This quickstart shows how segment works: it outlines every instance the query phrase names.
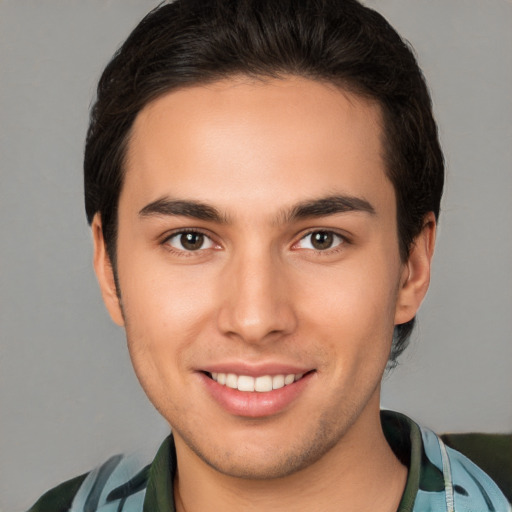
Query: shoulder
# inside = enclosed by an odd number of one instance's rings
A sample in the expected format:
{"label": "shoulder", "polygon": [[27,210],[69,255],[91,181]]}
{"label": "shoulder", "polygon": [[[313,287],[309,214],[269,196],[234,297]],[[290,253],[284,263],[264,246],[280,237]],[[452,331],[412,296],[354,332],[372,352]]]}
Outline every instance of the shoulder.
{"label": "shoulder", "polygon": [[446,445],[463,454],[467,457],[492,478],[511,503],[512,501],[512,433],[508,434],[488,433],[458,433],[444,434],[440,436]]}
{"label": "shoulder", "polygon": [[[428,429],[420,427],[423,442],[422,479],[417,497],[417,503],[430,502],[437,497],[443,502],[446,510],[474,512],[511,512],[511,506],[495,482],[481,469],[463,454],[445,445],[442,439]],[[437,468],[442,476],[444,489],[442,493],[436,493],[437,489],[431,485],[435,472],[428,470],[429,466]]]}
{"label": "shoulder", "polygon": [[63,483],[47,492],[30,508],[28,512],[65,512],[70,509],[73,499],[88,474],[86,473]]}
{"label": "shoulder", "polygon": [[147,485],[150,465],[144,465],[137,457],[117,455],[109,459],[94,470],[63,483],[47,492],[30,508],[28,512],[72,512],[111,510],[123,510],[131,512],[142,511],[145,492]]}

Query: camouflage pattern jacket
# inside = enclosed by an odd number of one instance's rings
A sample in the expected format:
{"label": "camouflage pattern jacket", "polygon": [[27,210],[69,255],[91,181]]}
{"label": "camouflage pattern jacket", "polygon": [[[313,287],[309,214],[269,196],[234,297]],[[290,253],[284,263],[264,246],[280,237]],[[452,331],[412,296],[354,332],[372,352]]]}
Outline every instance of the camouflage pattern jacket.
{"label": "camouflage pattern jacket", "polygon": [[[462,454],[446,446],[441,439],[431,431],[419,426],[404,415],[388,411],[382,411],[381,416],[384,433],[395,454],[409,469],[406,486],[397,512],[512,512],[512,508],[498,487],[489,476]],[[96,469],[58,486],[42,496],[28,512],[175,512],[172,484],[177,465],[173,439],[171,434],[163,443],[151,464],[143,466],[131,457],[115,456]]]}

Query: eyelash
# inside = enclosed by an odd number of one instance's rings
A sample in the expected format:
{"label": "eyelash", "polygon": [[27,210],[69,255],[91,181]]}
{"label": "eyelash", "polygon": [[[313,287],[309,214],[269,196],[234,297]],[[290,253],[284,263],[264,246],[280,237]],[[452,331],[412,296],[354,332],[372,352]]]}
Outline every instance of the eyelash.
{"label": "eyelash", "polygon": [[[194,255],[194,253],[199,253],[201,252],[219,245],[215,242],[211,236],[202,230],[197,228],[191,228],[189,229],[181,229],[166,235],[164,239],[162,240],[161,245],[165,247],[165,249],[171,252],[176,255],[183,257],[189,257]],[[201,235],[212,244],[213,247],[209,247],[205,249],[201,248],[194,250],[181,249],[173,247],[170,243],[171,240],[182,236],[187,234],[192,234]]]}
{"label": "eyelash", "polygon": [[312,251],[320,256],[329,254],[333,254],[343,250],[346,248],[346,245],[350,244],[350,240],[346,236],[339,233],[333,230],[325,229],[316,229],[312,229],[299,238],[298,242],[294,243],[293,247],[295,247],[301,242],[309,237],[314,234],[321,233],[331,235],[340,241],[334,247],[330,247],[323,250],[322,249],[308,248],[306,250]]}
{"label": "eyelash", "polygon": [[[208,249],[214,248],[219,246],[210,235],[206,233],[202,230],[197,228],[190,228],[188,229],[181,229],[165,236],[161,243],[167,250],[181,257],[189,257],[194,255],[194,253],[199,253]],[[324,250],[312,248],[306,248],[306,250],[311,251],[319,255],[323,255],[336,253],[344,249],[346,245],[350,243],[350,240],[345,236],[335,231],[327,229],[312,229],[300,237],[299,240],[292,245],[292,249],[296,248],[300,250],[297,245],[308,237],[316,233],[321,233],[331,235],[340,240],[338,244],[333,247],[329,247]],[[181,249],[173,247],[169,242],[173,239],[187,234],[192,234],[201,235],[212,244],[213,247],[201,248],[194,250]]]}

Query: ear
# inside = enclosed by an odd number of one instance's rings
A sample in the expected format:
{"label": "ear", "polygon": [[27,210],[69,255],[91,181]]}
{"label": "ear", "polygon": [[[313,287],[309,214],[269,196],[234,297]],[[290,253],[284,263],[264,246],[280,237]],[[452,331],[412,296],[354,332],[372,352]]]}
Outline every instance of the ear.
{"label": "ear", "polygon": [[107,252],[103,234],[102,223],[100,214],[96,212],[91,227],[94,247],[93,260],[94,269],[99,283],[103,299],[109,313],[113,321],[120,326],[124,326],[124,322],[120,300],[118,296],[115,281],[113,268]]}
{"label": "ear", "polygon": [[428,289],[430,278],[431,263],[434,250],[436,233],[436,223],[434,213],[430,212],[425,216],[423,227],[419,234],[415,239],[411,248],[408,260],[403,267],[397,301],[395,316],[395,325],[406,323],[415,316]]}

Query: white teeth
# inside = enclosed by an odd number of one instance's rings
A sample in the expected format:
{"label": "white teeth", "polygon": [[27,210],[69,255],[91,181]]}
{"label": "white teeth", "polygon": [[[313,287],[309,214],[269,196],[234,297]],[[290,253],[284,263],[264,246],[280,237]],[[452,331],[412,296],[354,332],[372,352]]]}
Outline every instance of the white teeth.
{"label": "white teeth", "polygon": [[285,376],[283,375],[277,375],[273,377],[272,381],[272,385],[273,389],[279,389],[285,386]]}
{"label": "white teeth", "polygon": [[272,377],[267,375],[268,376],[263,376],[255,378],[255,383],[254,387],[255,391],[262,392],[267,392],[272,390],[273,386]]}
{"label": "white teeth", "polygon": [[255,378],[250,376],[242,375],[238,376],[232,373],[227,373],[213,372],[210,377],[221,385],[224,385],[230,388],[245,392],[267,392],[278,389],[291,384],[302,378],[304,374],[281,374],[272,376],[268,375],[260,376]]}
{"label": "white teeth", "polygon": [[243,375],[238,377],[238,382],[237,389],[240,391],[246,391],[251,392],[255,390],[255,379],[249,376],[243,376]]}
{"label": "white teeth", "polygon": [[288,374],[287,376],[286,374],[284,381],[285,385],[288,385],[294,382],[295,380],[295,375],[293,374]]}
{"label": "white teeth", "polygon": [[237,375],[230,373],[228,375],[227,373],[225,385],[228,387],[235,389],[237,389],[238,383],[238,379]]}

